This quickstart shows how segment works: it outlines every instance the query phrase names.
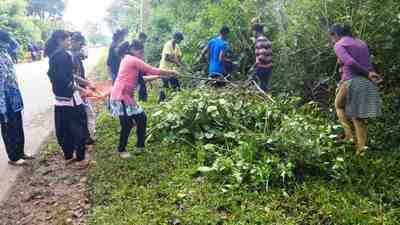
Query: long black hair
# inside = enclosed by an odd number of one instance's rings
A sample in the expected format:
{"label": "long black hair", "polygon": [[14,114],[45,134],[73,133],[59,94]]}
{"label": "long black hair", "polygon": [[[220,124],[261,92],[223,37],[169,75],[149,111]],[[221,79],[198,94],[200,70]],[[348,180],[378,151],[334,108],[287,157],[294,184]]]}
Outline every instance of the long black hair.
{"label": "long black hair", "polygon": [[81,42],[84,46],[86,43],[86,39],[81,32],[72,32],[71,35],[71,40],[75,42]]}
{"label": "long black hair", "polygon": [[252,30],[257,32],[259,33],[263,33],[264,31],[264,25],[260,24],[261,23],[257,23],[252,26]]}
{"label": "long black hair", "polygon": [[134,51],[136,51],[143,50],[144,48],[144,46],[142,42],[138,40],[133,40],[130,46],[130,49]]}
{"label": "long black hair", "polygon": [[133,40],[131,43],[127,42],[122,43],[118,49],[118,56],[121,58],[128,54],[133,54],[130,52],[135,51],[143,50],[144,46],[142,42],[138,40]]}
{"label": "long black hair", "polygon": [[53,32],[51,38],[45,43],[45,47],[44,54],[47,56],[51,57],[54,53],[59,47],[60,40],[61,41],[63,41],[70,37],[70,32],[63,30],[57,30]]}
{"label": "long black hair", "polygon": [[339,37],[343,37],[347,36],[349,37],[353,37],[352,30],[350,26],[346,24],[336,24],[332,26],[329,31],[331,35],[335,35],[335,34],[339,36]]}
{"label": "long black hair", "polygon": [[130,46],[129,42],[125,42],[121,44],[118,48],[117,53],[120,58],[123,58],[125,55],[130,54]]}
{"label": "long black hair", "polygon": [[120,29],[118,30],[114,33],[112,38],[113,42],[113,43],[120,42],[118,41],[123,40],[128,33],[128,30],[126,29]]}
{"label": "long black hair", "polygon": [[183,41],[184,40],[184,36],[182,32],[176,32],[175,34],[174,32],[173,39],[179,41]]}

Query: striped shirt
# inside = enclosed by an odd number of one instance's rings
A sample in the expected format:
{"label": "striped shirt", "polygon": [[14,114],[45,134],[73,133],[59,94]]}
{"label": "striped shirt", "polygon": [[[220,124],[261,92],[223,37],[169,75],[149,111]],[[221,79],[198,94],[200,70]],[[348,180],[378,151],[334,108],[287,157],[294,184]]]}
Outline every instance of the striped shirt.
{"label": "striped shirt", "polygon": [[272,68],[272,44],[265,36],[261,36],[256,39],[255,49],[256,59],[256,66],[259,68]]}

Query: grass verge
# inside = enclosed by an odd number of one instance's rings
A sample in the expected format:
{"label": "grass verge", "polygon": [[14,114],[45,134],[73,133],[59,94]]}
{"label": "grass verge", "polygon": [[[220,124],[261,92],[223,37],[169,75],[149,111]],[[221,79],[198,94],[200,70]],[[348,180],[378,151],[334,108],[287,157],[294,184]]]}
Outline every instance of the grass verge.
{"label": "grass verge", "polygon": [[[201,176],[197,172],[198,165],[190,150],[167,146],[154,143],[149,145],[149,151],[142,155],[136,155],[133,159],[125,161],[119,159],[115,153],[118,142],[119,122],[103,111],[98,120],[98,141],[95,152],[95,159],[97,163],[89,172],[89,189],[93,208],[87,224],[105,225],[150,224],[287,224],[400,224],[400,168],[397,163],[400,158],[399,151],[376,152],[371,151],[365,159],[352,158],[347,169],[349,173],[345,180],[337,181],[319,177],[308,177],[303,181],[284,186],[275,184],[267,191],[258,191],[240,188],[223,192],[223,184],[211,178]],[[145,106],[150,116],[154,106],[154,95],[152,101]],[[134,138],[132,138],[128,149],[134,150]]]}

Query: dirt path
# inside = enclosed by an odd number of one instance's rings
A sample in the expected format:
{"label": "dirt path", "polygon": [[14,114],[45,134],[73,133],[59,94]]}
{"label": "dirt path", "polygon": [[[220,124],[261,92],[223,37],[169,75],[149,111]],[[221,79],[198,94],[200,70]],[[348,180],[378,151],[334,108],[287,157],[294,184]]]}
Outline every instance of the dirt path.
{"label": "dirt path", "polygon": [[0,225],[78,225],[83,224],[84,216],[90,208],[85,186],[86,184],[86,170],[79,170],[71,166],[65,166],[64,161],[60,153],[58,145],[54,142],[55,137],[51,136],[51,142],[42,146],[39,158],[30,166],[26,167],[21,175],[17,178],[16,183],[8,197],[0,207]]}

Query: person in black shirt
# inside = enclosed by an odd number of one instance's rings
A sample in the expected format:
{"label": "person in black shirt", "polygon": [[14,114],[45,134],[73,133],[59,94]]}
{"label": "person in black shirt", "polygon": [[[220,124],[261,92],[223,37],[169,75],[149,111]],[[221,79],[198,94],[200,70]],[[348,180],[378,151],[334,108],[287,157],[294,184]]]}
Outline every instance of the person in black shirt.
{"label": "person in black shirt", "polygon": [[121,60],[119,56],[118,55],[118,50],[119,46],[125,38],[128,33],[129,32],[125,29],[121,29],[123,30],[117,30],[114,34],[112,43],[109,49],[107,63],[109,73],[113,82],[114,83],[117,77]]}
{"label": "person in black shirt", "polygon": [[77,162],[78,168],[85,168],[90,164],[86,159],[86,149],[85,145],[88,137],[87,128],[87,123],[83,118],[87,117],[78,91],[86,91],[75,84],[77,82],[81,85],[85,85],[94,90],[93,84],[81,78],[73,76],[74,66],[71,54],[67,51],[70,47],[71,41],[70,33],[63,30],[55,30],[50,39],[46,42],[45,53],[49,58],[49,66],[48,75],[50,79],[55,97],[55,120],[56,136],[59,144],[62,148],[67,165],[71,163]]}

